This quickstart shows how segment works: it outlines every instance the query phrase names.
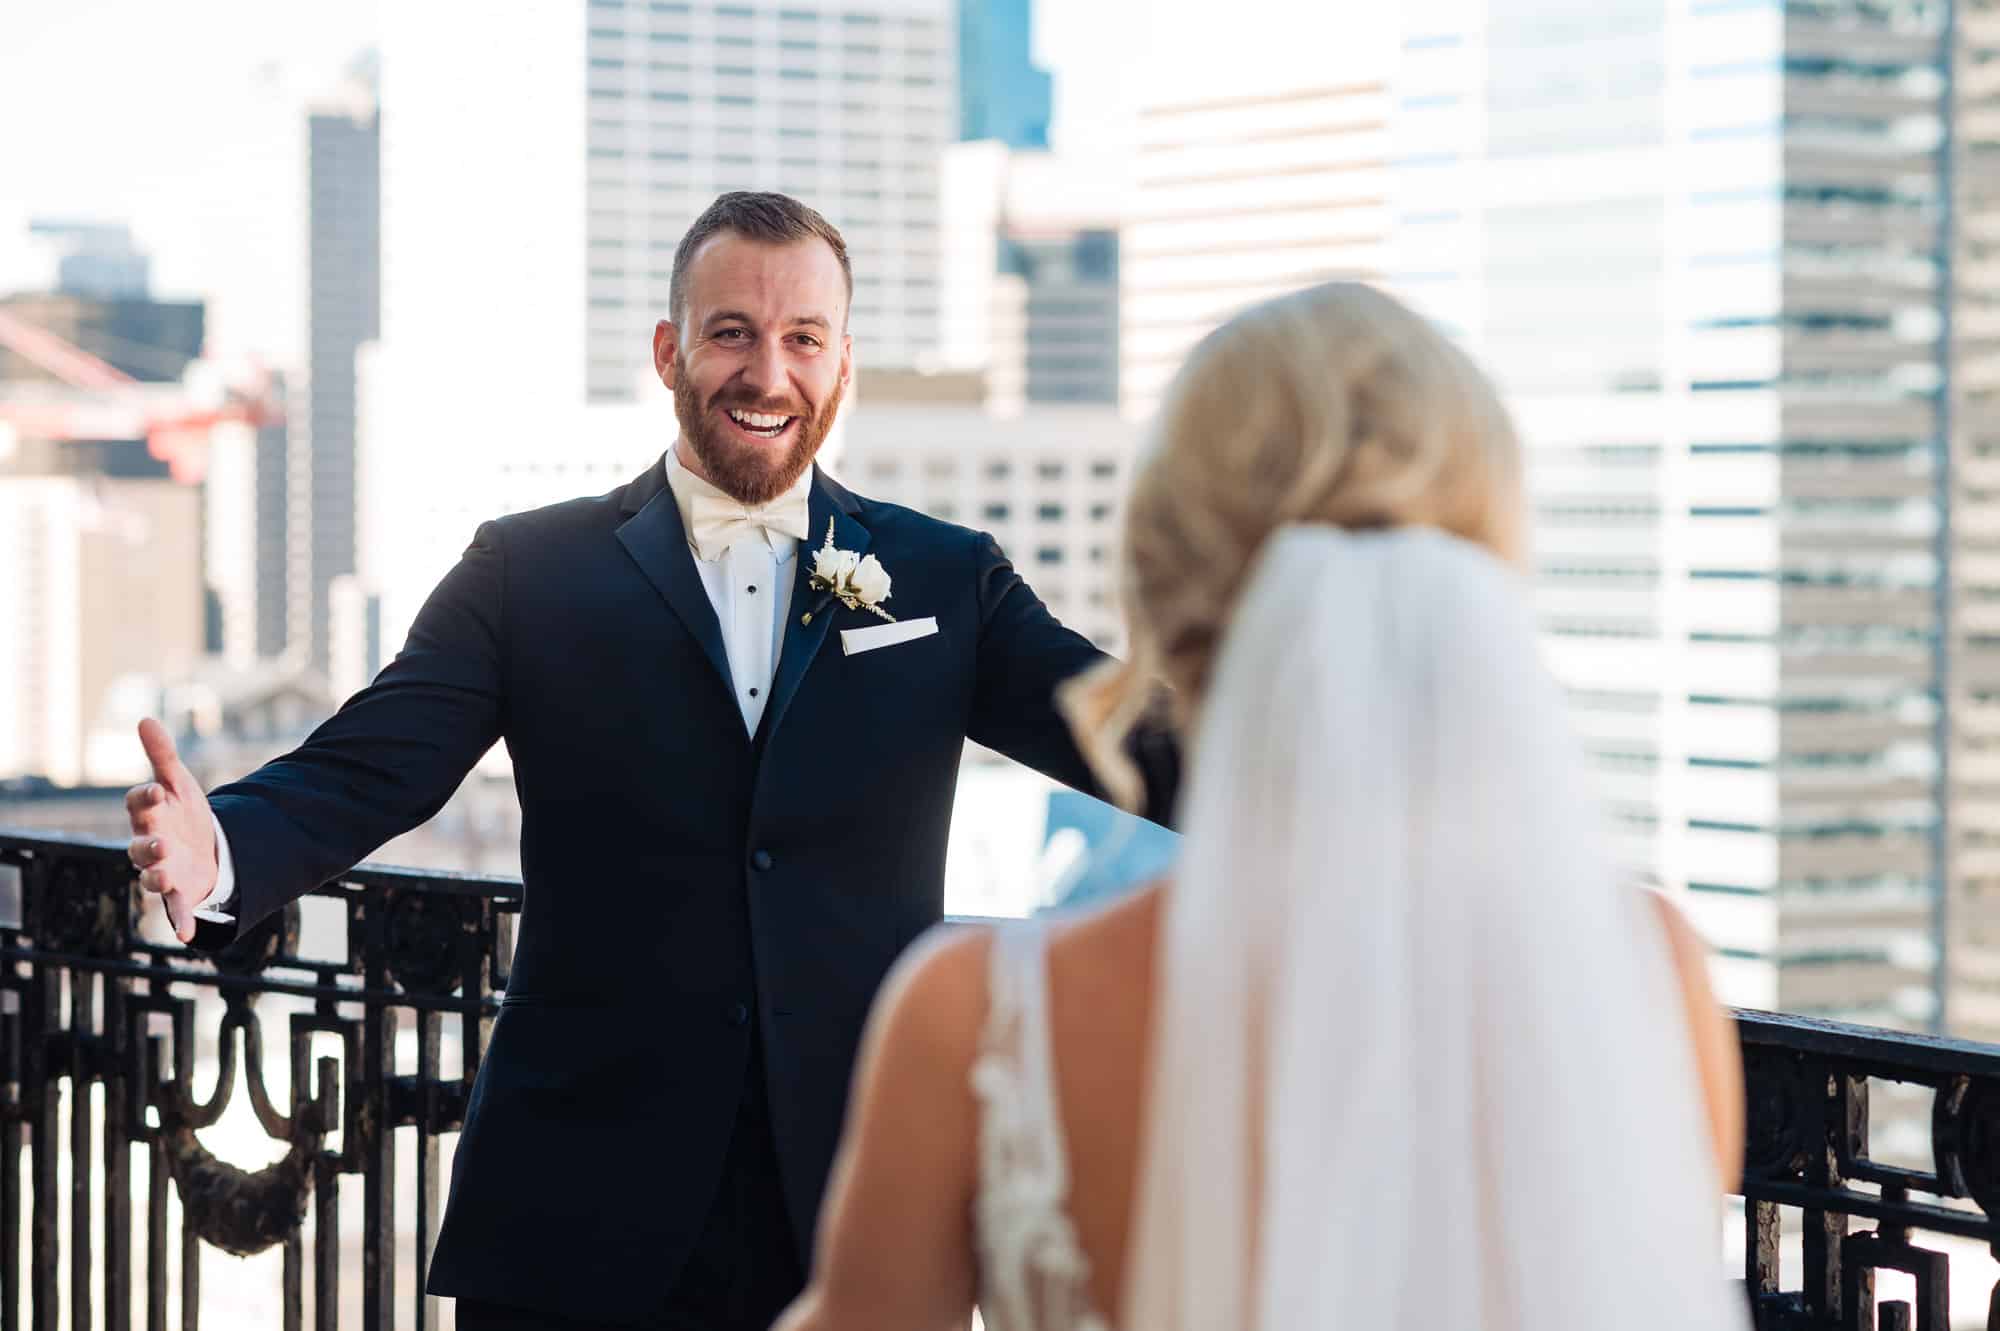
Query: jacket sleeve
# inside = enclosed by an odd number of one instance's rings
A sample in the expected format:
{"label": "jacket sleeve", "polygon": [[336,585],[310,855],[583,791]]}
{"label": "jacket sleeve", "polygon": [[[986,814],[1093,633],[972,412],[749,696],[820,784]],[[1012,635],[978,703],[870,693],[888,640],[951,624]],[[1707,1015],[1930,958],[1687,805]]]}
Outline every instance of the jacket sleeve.
{"label": "jacket sleeve", "polygon": [[[980,532],[975,556],[981,626],[976,665],[977,676],[968,737],[1083,793],[1104,799],[1104,791],[1090,770],[1054,700],[1059,684],[1107,659],[1090,641],[1058,622],[1012,566],[991,536]],[[1136,730],[1128,747],[1143,777],[1146,793],[1144,816],[1164,826],[1172,826],[1180,769],[1178,740],[1163,727],[1152,725]]]}
{"label": "jacket sleeve", "polygon": [[196,947],[222,947],[260,919],[349,869],[387,841],[419,825],[438,811],[501,733],[504,696],[502,657],[504,558],[500,526],[489,521],[422,607],[400,654],[295,750],[209,795],[212,810],[228,834],[236,869],[235,925],[208,923],[197,932]]}

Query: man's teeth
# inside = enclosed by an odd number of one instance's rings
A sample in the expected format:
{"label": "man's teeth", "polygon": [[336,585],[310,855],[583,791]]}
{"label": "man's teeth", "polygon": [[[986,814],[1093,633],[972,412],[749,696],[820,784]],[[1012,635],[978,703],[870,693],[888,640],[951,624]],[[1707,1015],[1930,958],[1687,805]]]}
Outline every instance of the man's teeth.
{"label": "man's teeth", "polygon": [[762,432],[776,432],[788,424],[792,417],[784,415],[774,415],[733,410],[728,413],[733,420],[746,428]]}

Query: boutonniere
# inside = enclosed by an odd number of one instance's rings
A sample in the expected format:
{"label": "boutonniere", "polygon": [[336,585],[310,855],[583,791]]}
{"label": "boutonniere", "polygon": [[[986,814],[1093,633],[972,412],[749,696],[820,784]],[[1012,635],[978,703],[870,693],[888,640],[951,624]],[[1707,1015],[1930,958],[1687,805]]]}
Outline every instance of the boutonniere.
{"label": "boutonniere", "polygon": [[[834,544],[834,523],[830,517],[825,542],[815,554],[808,585],[851,609],[865,610],[892,623],[895,617],[879,605],[891,595],[892,578],[873,554],[862,556],[853,551],[837,549]],[[804,615],[802,622],[809,624],[818,607]]]}

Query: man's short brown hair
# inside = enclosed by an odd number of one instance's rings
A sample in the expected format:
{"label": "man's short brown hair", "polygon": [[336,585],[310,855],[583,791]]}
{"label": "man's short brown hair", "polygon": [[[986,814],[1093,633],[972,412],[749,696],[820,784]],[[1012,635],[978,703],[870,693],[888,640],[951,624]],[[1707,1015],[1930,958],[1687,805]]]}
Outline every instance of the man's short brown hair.
{"label": "man's short brown hair", "polygon": [[845,243],[839,231],[816,210],[789,196],[773,192],[738,191],[721,194],[689,228],[676,249],[670,283],[670,316],[677,324],[683,319],[686,275],[693,256],[706,241],[721,233],[733,233],[758,243],[781,244],[816,238],[828,244],[838,261],[846,284],[847,305],[851,308],[853,292],[852,271]]}

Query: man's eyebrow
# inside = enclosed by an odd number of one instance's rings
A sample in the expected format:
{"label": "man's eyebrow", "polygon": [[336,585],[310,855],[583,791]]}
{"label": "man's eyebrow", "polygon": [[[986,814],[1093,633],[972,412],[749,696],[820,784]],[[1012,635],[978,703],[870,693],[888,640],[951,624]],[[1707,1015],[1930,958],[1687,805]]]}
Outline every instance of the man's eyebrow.
{"label": "man's eyebrow", "polygon": [[[738,322],[755,327],[757,321],[744,311],[732,309],[722,309],[714,312],[707,317],[703,326],[709,328],[725,322]],[[832,324],[826,317],[815,314],[794,315],[788,322],[789,327],[811,327],[830,332]]]}

